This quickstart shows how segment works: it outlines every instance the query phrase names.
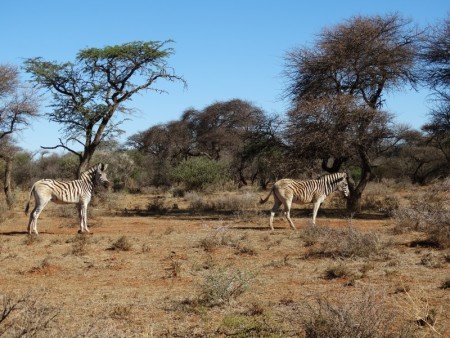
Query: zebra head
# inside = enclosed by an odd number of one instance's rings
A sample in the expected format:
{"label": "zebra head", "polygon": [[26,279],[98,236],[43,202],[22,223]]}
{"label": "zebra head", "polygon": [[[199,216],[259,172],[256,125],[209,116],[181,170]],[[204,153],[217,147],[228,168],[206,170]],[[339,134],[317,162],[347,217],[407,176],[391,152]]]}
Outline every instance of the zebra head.
{"label": "zebra head", "polygon": [[343,192],[343,193],[345,197],[349,197],[349,189],[348,185],[347,174],[341,174],[343,175],[338,181],[337,186],[337,190]]}
{"label": "zebra head", "polygon": [[108,166],[108,164],[99,163],[96,168],[95,175],[95,184],[105,186],[103,187],[108,188],[110,184],[110,181],[108,180],[105,172]]}

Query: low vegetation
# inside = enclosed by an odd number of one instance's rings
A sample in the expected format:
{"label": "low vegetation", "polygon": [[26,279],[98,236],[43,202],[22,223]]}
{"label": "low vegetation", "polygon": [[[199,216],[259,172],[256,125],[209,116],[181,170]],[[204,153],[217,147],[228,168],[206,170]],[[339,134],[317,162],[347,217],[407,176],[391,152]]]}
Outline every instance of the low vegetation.
{"label": "low vegetation", "polygon": [[[450,311],[449,277],[447,271],[450,261],[446,233],[438,228],[447,229],[448,200],[447,181],[415,191],[389,182],[372,183],[362,201],[376,206],[358,215],[346,215],[341,196],[336,193],[326,200],[318,216],[317,225],[312,226],[310,205],[295,207],[292,214],[298,224],[298,231],[289,229],[281,212],[275,220],[275,231],[268,230],[268,210],[257,203],[262,192],[256,190],[172,193],[176,190],[155,189],[145,194],[105,193],[112,196],[97,199],[92,207],[91,228],[93,234],[77,234],[76,215],[71,218],[58,205],[50,204],[40,224],[42,230],[39,236],[25,234],[27,219],[18,205],[14,218],[8,217],[2,223],[0,238],[3,286],[0,295],[0,335],[7,337],[31,336],[36,337],[80,336],[117,337],[143,336],[174,337],[228,336],[243,337],[399,337],[442,336],[450,335],[450,322],[446,313]],[[25,200],[25,192],[18,195],[18,201]]]}

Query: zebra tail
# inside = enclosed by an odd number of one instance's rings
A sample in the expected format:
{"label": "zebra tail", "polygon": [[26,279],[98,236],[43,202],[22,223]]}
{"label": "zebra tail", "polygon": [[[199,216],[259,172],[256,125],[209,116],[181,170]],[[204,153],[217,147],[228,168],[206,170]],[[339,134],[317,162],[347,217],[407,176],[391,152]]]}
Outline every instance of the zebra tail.
{"label": "zebra tail", "polygon": [[260,198],[260,204],[264,204],[269,198],[273,191],[273,188],[272,188],[269,193],[265,199]]}
{"label": "zebra tail", "polygon": [[34,184],[30,192],[28,201],[25,208],[25,214],[28,215],[30,204],[32,194],[35,188]]}

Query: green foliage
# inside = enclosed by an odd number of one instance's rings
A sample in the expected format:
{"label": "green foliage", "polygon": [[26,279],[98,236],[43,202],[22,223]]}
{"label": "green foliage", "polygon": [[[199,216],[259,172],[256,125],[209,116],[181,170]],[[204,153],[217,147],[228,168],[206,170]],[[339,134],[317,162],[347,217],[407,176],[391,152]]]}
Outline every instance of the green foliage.
{"label": "green foliage", "polygon": [[145,42],[139,41],[132,42],[121,45],[107,46],[103,49],[95,48],[89,48],[82,50],[76,55],[79,60],[91,60],[91,61],[99,59],[112,60],[112,59],[121,60],[128,62],[133,59],[138,60],[154,60],[168,57],[174,51],[171,49],[166,49],[162,50],[160,49],[164,44],[172,42],[172,39],[164,42],[154,41]]}
{"label": "green foliage", "polygon": [[222,183],[229,179],[228,166],[224,161],[216,161],[203,157],[194,157],[182,162],[172,170],[172,176],[175,181],[185,184],[186,188],[189,190],[200,190],[204,189],[209,185]]}

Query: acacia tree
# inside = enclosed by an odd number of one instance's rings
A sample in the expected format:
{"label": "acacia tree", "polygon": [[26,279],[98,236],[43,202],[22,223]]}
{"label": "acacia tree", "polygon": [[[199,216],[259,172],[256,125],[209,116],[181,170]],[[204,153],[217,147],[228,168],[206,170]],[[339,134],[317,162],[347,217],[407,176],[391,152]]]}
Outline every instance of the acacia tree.
{"label": "acacia tree", "polygon": [[435,147],[440,153],[444,160],[435,167],[433,172],[434,176],[448,176],[450,173],[450,75],[450,55],[449,51],[450,41],[450,13],[449,16],[438,25],[429,29],[429,33],[425,36],[421,57],[424,63],[424,79],[433,92],[433,97],[435,104],[430,114],[430,121],[421,128],[427,133],[428,139],[428,145]]}
{"label": "acacia tree", "polygon": [[[161,93],[166,91],[154,87],[158,79],[186,82],[168,65],[167,59],[175,52],[172,48],[166,46],[173,41],[164,41],[134,42],[101,48],[89,48],[81,50],[77,55],[74,63],[70,62],[62,63],[46,61],[39,57],[25,60],[25,69],[32,74],[33,80],[40,86],[52,92],[52,110],[46,114],[50,121],[56,122],[62,125],[63,138],[59,138],[61,143],[53,147],[42,147],[48,149],[63,148],[78,156],[79,160],[78,174],[87,169],[95,151],[103,140],[114,137],[122,131],[118,128],[122,121],[117,118],[118,113],[126,114],[131,110],[125,105],[136,94],[143,91],[149,90]],[[72,144],[81,145],[82,151],[75,150]]]}
{"label": "acacia tree", "polygon": [[291,99],[292,107],[289,113],[289,123],[291,127],[288,131],[287,137],[297,150],[303,149],[298,155],[314,159],[318,158],[322,160],[322,169],[331,172],[339,171],[344,164],[348,165],[350,160],[357,160],[351,163],[359,167],[360,175],[356,182],[351,182],[348,209],[354,211],[358,210],[361,195],[373,172],[372,157],[375,149],[388,145],[385,143],[393,137],[390,115],[382,111],[384,93],[408,84],[415,85],[418,79],[415,73],[416,47],[419,34],[410,24],[411,22],[396,15],[389,15],[384,17],[377,16],[369,17],[356,16],[344,23],[322,31],[312,48],[303,48],[295,49],[287,53],[285,72],[288,82],[285,93],[286,97]]}
{"label": "acacia tree", "polygon": [[11,208],[13,203],[11,184],[11,176],[13,168],[13,162],[14,154],[17,149],[12,143],[11,135],[24,126],[28,125],[30,118],[37,116],[38,112],[38,101],[34,92],[30,89],[22,85],[19,79],[19,72],[16,66],[5,65],[0,65],[0,158],[5,161],[5,167],[3,187],[8,207]]}

